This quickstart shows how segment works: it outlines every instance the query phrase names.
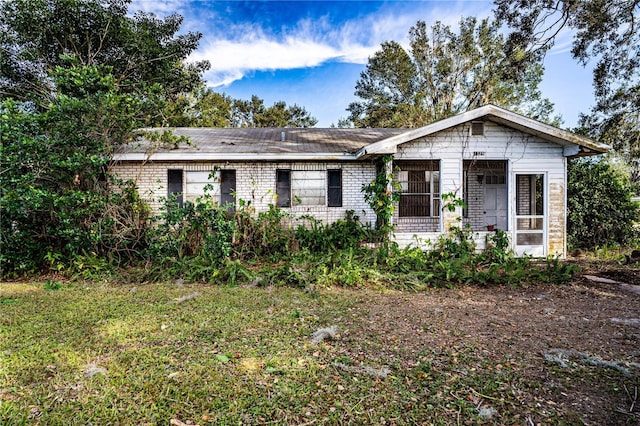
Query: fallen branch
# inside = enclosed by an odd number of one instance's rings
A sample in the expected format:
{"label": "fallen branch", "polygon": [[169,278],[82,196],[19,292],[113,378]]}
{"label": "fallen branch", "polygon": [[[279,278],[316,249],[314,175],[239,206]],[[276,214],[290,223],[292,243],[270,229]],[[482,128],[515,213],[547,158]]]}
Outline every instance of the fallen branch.
{"label": "fallen branch", "polygon": [[345,371],[360,374],[364,374],[380,378],[386,378],[389,373],[391,372],[389,368],[384,367],[380,369],[376,369],[369,366],[352,366],[336,362],[335,361],[332,365]]}
{"label": "fallen branch", "polygon": [[545,360],[555,363],[564,368],[569,368],[569,357],[577,358],[577,362],[584,364],[614,369],[620,372],[626,376],[630,376],[630,371],[628,367],[640,368],[640,365],[636,363],[627,363],[620,361],[606,361],[596,356],[593,356],[586,353],[575,350],[559,349],[551,349],[544,354]]}
{"label": "fallen branch", "polygon": [[192,299],[200,295],[199,294],[198,292],[193,292],[193,293],[183,296],[179,298],[173,299],[177,302],[175,303],[181,303]]}
{"label": "fallen branch", "polygon": [[311,342],[313,345],[317,345],[325,340],[331,340],[335,339],[338,330],[338,326],[330,326],[332,327],[322,328],[313,333]]}

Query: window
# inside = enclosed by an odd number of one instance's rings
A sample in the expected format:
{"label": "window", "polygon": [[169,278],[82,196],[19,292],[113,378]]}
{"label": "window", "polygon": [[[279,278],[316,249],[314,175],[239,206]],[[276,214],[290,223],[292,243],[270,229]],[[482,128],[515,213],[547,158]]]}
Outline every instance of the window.
{"label": "window", "polygon": [[342,207],[342,170],[338,169],[334,170],[327,170],[327,178],[328,186],[327,184],[328,204],[329,207]]}
{"label": "window", "polygon": [[236,170],[220,170],[220,204],[223,206],[228,205],[231,209],[235,208],[236,175]]}
{"label": "window", "polygon": [[174,195],[180,208],[183,206],[183,170],[179,169],[169,169],[167,175],[167,196],[171,199]]}
{"label": "window", "polygon": [[277,169],[276,172],[276,185],[277,207],[291,207],[291,171],[287,170]]}
{"label": "window", "polygon": [[193,202],[206,194],[210,195],[213,199],[218,201],[220,205],[225,205],[229,204],[235,208],[236,174],[236,170],[230,169],[225,170],[201,171],[186,171],[185,200]]}
{"label": "window", "polygon": [[205,194],[205,188],[209,188],[208,193],[215,196],[219,193],[219,187],[212,176],[214,172],[208,171],[186,171],[186,182],[185,199],[192,202]]}
{"label": "window", "polygon": [[291,171],[291,198],[294,206],[326,206],[326,171],[322,170],[308,171],[296,171]]}
{"label": "window", "polygon": [[435,217],[439,216],[440,205],[439,172],[439,161],[418,161],[412,162],[400,161],[394,164],[401,170],[397,173],[397,179],[401,187],[401,192],[399,206],[399,217]]}
{"label": "window", "polygon": [[326,206],[327,182],[326,171],[295,171],[280,169],[276,171],[276,184],[277,206],[280,207],[305,206]]}
{"label": "window", "polygon": [[480,121],[475,121],[471,123],[471,135],[474,136],[478,135],[480,136],[484,135],[484,122]]}

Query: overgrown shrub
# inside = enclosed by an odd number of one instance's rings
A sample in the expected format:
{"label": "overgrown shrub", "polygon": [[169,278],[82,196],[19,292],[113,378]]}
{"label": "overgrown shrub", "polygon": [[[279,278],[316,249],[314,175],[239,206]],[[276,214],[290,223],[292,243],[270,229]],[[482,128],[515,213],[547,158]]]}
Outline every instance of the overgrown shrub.
{"label": "overgrown shrub", "polygon": [[573,248],[580,248],[591,249],[604,246],[627,245],[637,244],[638,237],[638,229],[634,226],[640,222],[639,206],[631,200],[636,190],[630,183],[628,175],[622,172],[604,159],[598,160],[573,160],[569,163],[568,176],[568,221],[567,225],[569,246]]}
{"label": "overgrown shrub", "polygon": [[147,213],[134,188],[128,184],[107,179],[106,169],[113,149],[126,141],[136,124],[131,115],[142,103],[133,96],[119,94],[114,80],[107,70],[96,67],[73,67],[65,70],[58,69],[53,78],[60,92],[53,96],[46,110],[37,110],[30,104],[7,100],[0,104],[0,155],[2,172],[0,178],[0,269],[2,276],[36,272],[51,266],[51,259],[56,257],[56,268],[67,269],[74,257],[91,253],[103,257],[113,256],[114,261],[128,260],[138,248]]}
{"label": "overgrown shrub", "polygon": [[161,214],[155,218],[155,224],[148,233],[148,246],[146,252],[146,257],[156,270],[168,269],[172,275],[181,276],[188,272],[194,279],[207,281],[206,276],[210,275],[230,257],[232,250],[234,234],[237,228],[232,215],[227,208],[219,206],[210,195],[206,194],[194,202],[186,201],[181,209],[175,199],[166,200],[161,210]]}
{"label": "overgrown shrub", "polygon": [[307,223],[299,225],[296,229],[295,236],[299,248],[308,250],[313,253],[320,253],[338,250],[357,248],[362,242],[371,238],[372,231],[368,223],[364,225],[352,209],[345,213],[345,217],[327,225],[311,216],[306,216],[302,218]]}

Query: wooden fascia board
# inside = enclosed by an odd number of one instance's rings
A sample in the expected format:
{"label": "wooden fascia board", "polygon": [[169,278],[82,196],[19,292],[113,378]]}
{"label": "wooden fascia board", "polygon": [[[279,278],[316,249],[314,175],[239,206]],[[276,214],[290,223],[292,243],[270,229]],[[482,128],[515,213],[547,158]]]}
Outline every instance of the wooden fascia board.
{"label": "wooden fascia board", "polygon": [[595,152],[595,154],[607,152],[610,148],[608,145],[596,142],[589,138],[561,129],[546,124],[505,110],[506,114],[496,115],[493,114],[486,117],[488,120],[514,128],[524,133],[532,134],[550,142],[565,146],[572,146],[584,147]]}
{"label": "wooden fascia board", "polygon": [[356,155],[360,158],[378,154],[378,155],[391,154],[397,152],[397,147],[402,144],[417,139],[475,120],[484,119],[498,123],[518,130],[522,132],[538,136],[550,142],[564,146],[575,145],[587,148],[595,153],[605,153],[611,148],[607,145],[596,142],[589,138],[566,131],[492,105],[487,105],[482,107],[436,122],[418,129],[408,131],[372,144],[359,150]]}
{"label": "wooden fascia board", "polygon": [[475,119],[482,114],[482,109],[487,107],[483,107],[478,109],[466,112],[431,124],[417,129],[411,130],[401,134],[388,138],[365,147],[358,151],[358,157],[376,154],[392,154],[397,152],[397,146],[407,142],[427,136]]}
{"label": "wooden fascia board", "polygon": [[335,161],[351,161],[359,159],[355,154],[308,153],[298,154],[277,154],[255,153],[194,153],[162,152],[153,154],[141,153],[127,153],[115,154],[112,159],[119,162],[128,161],[142,162],[143,161],[249,161]]}

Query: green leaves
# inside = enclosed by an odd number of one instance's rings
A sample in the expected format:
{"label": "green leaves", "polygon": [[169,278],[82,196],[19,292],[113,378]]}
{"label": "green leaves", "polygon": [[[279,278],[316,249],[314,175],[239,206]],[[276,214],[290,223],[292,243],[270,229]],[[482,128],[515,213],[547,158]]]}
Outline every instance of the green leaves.
{"label": "green leaves", "polygon": [[495,104],[524,114],[539,120],[550,122],[560,120],[552,116],[552,105],[547,99],[543,99],[538,86],[542,78],[542,65],[538,57],[509,54],[498,24],[487,19],[479,21],[475,18],[465,18],[460,21],[458,33],[454,33],[450,27],[438,22],[429,28],[424,21],[419,21],[409,31],[410,49],[406,50],[398,43],[393,41],[383,43],[380,50],[370,58],[367,67],[356,84],[355,95],[362,99],[349,105],[350,119],[356,127],[419,127],[489,103]]}
{"label": "green leaves", "polygon": [[0,104],[0,130],[2,162],[0,206],[3,213],[0,217],[2,248],[0,252],[0,264],[3,274],[33,272],[52,265],[45,258],[45,253],[50,250],[61,254],[61,264],[69,264],[71,258],[86,251],[101,255],[114,254],[113,250],[123,250],[119,257],[126,260],[127,252],[140,242],[138,231],[146,210],[140,206],[140,200],[135,191],[122,182],[110,181],[106,173],[112,152],[133,138],[133,129],[141,125],[148,98],[122,92],[107,68],[98,66],[87,67],[72,65],[68,68],[59,67],[51,78],[58,90],[50,99],[46,109],[36,109],[32,104],[6,100]]}
{"label": "green leaves", "polygon": [[3,30],[0,36],[0,50],[11,53],[0,58],[0,100],[6,96],[42,102],[46,100],[51,92],[61,89],[51,86],[46,70],[53,70],[58,66],[69,68],[67,61],[69,52],[76,58],[76,65],[93,66],[99,65],[108,66],[121,90],[134,94],[141,86],[159,83],[164,87],[166,96],[171,99],[179,93],[190,91],[201,83],[201,73],[210,67],[207,61],[190,64],[182,62],[196,49],[202,34],[190,32],[177,35],[183,22],[181,16],[174,14],[160,20],[151,14],[143,13],[129,14],[127,0],[77,0],[71,1],[49,0],[17,0],[0,3],[0,26]]}
{"label": "green leaves", "polygon": [[376,214],[376,228],[380,233],[382,237],[386,239],[391,229],[391,219],[395,210],[395,203],[399,202],[400,194],[397,187],[399,184],[393,180],[393,175],[387,171],[387,167],[392,161],[392,157],[383,157],[380,166],[380,170],[373,181],[367,185],[362,185],[362,190],[365,200]]}
{"label": "green leaves", "polygon": [[216,354],[215,357],[218,361],[224,364],[228,363],[230,360],[230,359],[227,355],[223,354]]}
{"label": "green leaves", "polygon": [[569,163],[568,182],[568,244],[574,248],[585,248],[590,249],[610,245],[621,245],[630,244],[637,240],[639,236],[634,224],[640,221],[637,204],[631,201],[633,189],[629,182],[628,176],[609,163],[601,159],[600,161],[573,160]]}

